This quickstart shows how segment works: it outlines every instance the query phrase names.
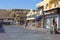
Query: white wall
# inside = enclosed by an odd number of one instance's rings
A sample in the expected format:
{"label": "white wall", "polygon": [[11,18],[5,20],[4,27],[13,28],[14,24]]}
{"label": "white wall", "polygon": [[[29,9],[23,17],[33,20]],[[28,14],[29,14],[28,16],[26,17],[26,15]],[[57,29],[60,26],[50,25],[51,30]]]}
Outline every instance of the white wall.
{"label": "white wall", "polygon": [[58,22],[58,28],[60,28],[60,15],[59,13],[57,20],[58,20],[57,24]]}

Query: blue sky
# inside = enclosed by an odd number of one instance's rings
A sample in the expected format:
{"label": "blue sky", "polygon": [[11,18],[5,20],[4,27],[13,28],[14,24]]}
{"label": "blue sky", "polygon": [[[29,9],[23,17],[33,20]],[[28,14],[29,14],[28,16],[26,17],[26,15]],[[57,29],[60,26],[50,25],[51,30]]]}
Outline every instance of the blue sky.
{"label": "blue sky", "polygon": [[40,0],[0,0],[0,9],[18,9],[16,8],[21,9],[36,9],[36,4],[42,1]]}

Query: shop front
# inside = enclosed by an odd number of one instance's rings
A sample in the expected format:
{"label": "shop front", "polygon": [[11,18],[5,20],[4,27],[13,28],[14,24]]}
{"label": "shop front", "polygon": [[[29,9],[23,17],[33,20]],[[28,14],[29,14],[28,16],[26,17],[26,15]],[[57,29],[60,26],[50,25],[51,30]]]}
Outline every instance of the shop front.
{"label": "shop front", "polygon": [[44,27],[48,29],[50,29],[51,26],[55,24],[53,23],[56,23],[56,28],[57,26],[56,31],[59,32],[60,32],[60,14],[56,14],[52,15],[49,15],[44,18]]}
{"label": "shop front", "polygon": [[[60,31],[60,10],[59,12],[60,9],[58,8],[54,9],[53,9],[45,11],[44,10],[44,14],[45,18],[44,16],[43,27],[49,29],[50,29],[51,26],[53,25],[53,27],[56,23],[56,28],[57,32]],[[54,28],[55,28],[55,27],[54,26]]]}
{"label": "shop front", "polygon": [[49,15],[45,16],[44,21],[44,27],[50,29],[50,26],[54,24],[52,23],[56,22],[58,25],[58,14],[53,14],[55,15]]}

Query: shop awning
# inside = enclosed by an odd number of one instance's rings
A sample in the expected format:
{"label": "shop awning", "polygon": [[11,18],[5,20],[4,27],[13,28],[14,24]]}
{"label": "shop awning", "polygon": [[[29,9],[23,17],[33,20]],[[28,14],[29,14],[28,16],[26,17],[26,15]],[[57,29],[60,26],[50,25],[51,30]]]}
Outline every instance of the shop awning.
{"label": "shop awning", "polygon": [[38,21],[42,18],[40,16],[36,16],[35,19],[37,21]]}

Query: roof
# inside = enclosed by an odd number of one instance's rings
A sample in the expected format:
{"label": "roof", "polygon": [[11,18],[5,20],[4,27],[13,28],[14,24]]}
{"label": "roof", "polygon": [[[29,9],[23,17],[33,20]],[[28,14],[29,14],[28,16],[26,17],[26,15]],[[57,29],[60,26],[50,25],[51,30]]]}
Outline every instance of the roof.
{"label": "roof", "polygon": [[28,12],[27,16],[34,15],[34,13],[32,9],[31,9],[29,13]]}
{"label": "roof", "polygon": [[44,1],[43,1],[39,3],[35,6],[40,7],[44,5]]}

